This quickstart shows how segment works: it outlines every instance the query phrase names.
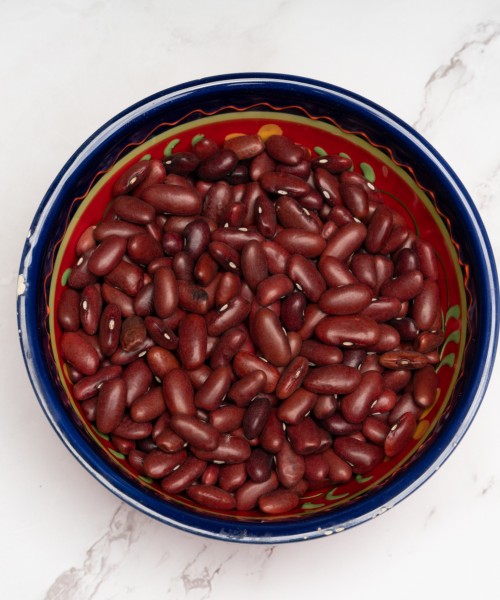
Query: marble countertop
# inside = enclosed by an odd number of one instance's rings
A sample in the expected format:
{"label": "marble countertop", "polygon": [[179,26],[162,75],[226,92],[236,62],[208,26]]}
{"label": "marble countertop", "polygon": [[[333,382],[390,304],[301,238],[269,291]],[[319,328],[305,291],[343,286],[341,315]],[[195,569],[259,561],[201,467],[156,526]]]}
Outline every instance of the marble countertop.
{"label": "marble countertop", "polygon": [[403,503],[366,524],[324,539],[279,546],[240,545],[208,540],[164,526],[120,502],[81,467],[60,442],[40,409],[26,374],[17,337],[15,298],[18,266],[26,234],[40,200],[64,162],[90,134],[113,115],[143,97],[177,83],[212,74],[245,71],[283,72],[316,78],[348,88],[388,108],[427,137],[459,175],[477,204],[500,261],[500,192],[500,5],[498,0],[342,1],[269,0],[239,1],[107,0],[3,0],[0,23],[0,108],[3,217],[0,222],[0,383],[2,391],[1,438],[0,598],[12,600],[136,600],[206,600],[327,596],[348,599],[480,598],[486,600],[500,598],[498,567],[500,531],[500,406],[497,392],[500,381],[500,365],[495,370],[481,409],[462,442],[438,473]]}

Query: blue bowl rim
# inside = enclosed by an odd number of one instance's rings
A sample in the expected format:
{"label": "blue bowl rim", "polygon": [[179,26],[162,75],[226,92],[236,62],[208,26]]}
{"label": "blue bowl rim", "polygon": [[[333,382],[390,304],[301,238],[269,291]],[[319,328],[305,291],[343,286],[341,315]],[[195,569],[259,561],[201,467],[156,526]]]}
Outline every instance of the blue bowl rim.
{"label": "blue bowl rim", "polygon": [[[440,468],[456,447],[470,426],[484,397],[494,363],[498,341],[498,280],[494,257],[488,237],[476,207],[461,181],[440,154],[415,130],[389,111],[360,95],[332,84],[294,75],[256,72],[217,75],[180,84],[156,93],[134,104],[112,118],[87,139],[68,160],[50,186],[35,215],[22,253],[17,301],[18,328],[22,352],[29,378],[45,415],[64,444],[86,470],[119,498],[148,515],[182,530],[212,538],[235,542],[274,543],[297,541],[329,535],[362,523],[388,510],[412,493]],[[454,409],[453,419],[446,422],[433,446],[397,477],[386,483],[382,488],[351,505],[311,517],[279,522],[232,521],[191,512],[140,491],[93,449],[61,405],[61,401],[50,379],[39,342],[36,308],[40,285],[35,276],[41,272],[44,244],[43,227],[53,218],[54,206],[70,175],[83,168],[90,157],[99,152],[100,145],[114,135],[128,121],[170,102],[180,102],[188,94],[200,94],[209,88],[222,91],[228,87],[256,86],[286,92],[294,91],[331,100],[355,109],[413,146],[413,150],[429,167],[454,198],[454,208],[469,226],[471,247],[475,254],[476,281],[484,303],[478,321],[478,336],[485,341],[477,350],[477,364],[482,364],[482,370],[468,377],[461,400]]]}

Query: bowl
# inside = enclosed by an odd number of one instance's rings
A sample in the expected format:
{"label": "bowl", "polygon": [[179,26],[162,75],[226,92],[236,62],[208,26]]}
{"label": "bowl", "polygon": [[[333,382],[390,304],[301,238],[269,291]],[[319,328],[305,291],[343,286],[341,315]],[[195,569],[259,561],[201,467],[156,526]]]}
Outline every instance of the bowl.
{"label": "bowl", "polygon": [[[306,540],[336,533],[380,515],[405,498],[436,472],[457,445],[474,418],[485,393],[495,357],[498,332],[497,318],[498,294],[497,276],[491,247],[475,205],[457,176],[433,147],[416,132],[385,109],[349,91],[318,81],[289,75],[252,73],[217,76],[182,84],[141,100],[106,123],[75,152],[54,180],[41,203],[30,229],[21,260],[17,302],[20,339],[26,367],[39,403],[55,431],[71,453],[105,487],[127,503],[154,518],[185,531],[227,541],[273,543]],[[68,372],[61,357],[61,330],[54,314],[76,259],[75,246],[85,229],[102,219],[112,185],[128,166],[140,160],[161,159],[187,149],[204,135],[221,143],[238,134],[287,135],[318,156],[335,152],[351,157],[354,167],[383,195],[386,203],[397,211],[417,237],[432,243],[437,254],[444,342],[434,363],[438,378],[437,400],[420,414],[412,439],[406,449],[346,483],[307,491],[296,508],[284,515],[265,515],[255,509],[240,513],[200,507],[185,495],[167,496],[156,482],[132,469],[124,454],[86,418],[80,402],[75,401]]]}

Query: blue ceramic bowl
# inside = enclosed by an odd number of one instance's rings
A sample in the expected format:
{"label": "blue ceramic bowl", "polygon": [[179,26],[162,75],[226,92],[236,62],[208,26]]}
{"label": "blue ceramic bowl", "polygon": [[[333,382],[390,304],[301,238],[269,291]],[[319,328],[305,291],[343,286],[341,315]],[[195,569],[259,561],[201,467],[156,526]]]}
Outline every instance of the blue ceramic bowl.
{"label": "blue ceramic bowl", "polygon": [[[213,77],[176,86],[144,99],[112,119],[87,140],[67,162],[48,190],[35,216],[23,252],[19,277],[18,316],[21,345],[28,373],[41,406],[63,443],[84,467],[118,497],[152,517],[183,530],[228,541],[274,543],[309,539],[342,531],[386,511],[413,492],[443,464],[469,427],[484,396],[493,364],[497,342],[498,283],[493,254],[478,212],[461,182],[440,155],[421,136],[388,111],[355,94],[326,83],[287,75],[252,73]],[[127,467],[125,457],[111,448],[108,436],[101,436],[87,421],[71,393],[71,386],[60,359],[57,324],[54,319],[54,308],[75,258],[75,241],[84,229],[98,220],[104,207],[96,200],[131,160],[146,159],[181,149],[202,132],[221,140],[232,133],[287,132],[315,151],[348,152],[367,178],[384,191],[417,234],[433,241],[440,260],[443,322],[446,339],[437,367],[440,383],[439,402],[421,417],[412,444],[403,454],[385,463],[369,477],[357,477],[350,485],[317,490],[302,499],[299,508],[284,517],[274,518],[251,512],[238,514],[204,510],[182,497],[167,498],[156,485]]]}

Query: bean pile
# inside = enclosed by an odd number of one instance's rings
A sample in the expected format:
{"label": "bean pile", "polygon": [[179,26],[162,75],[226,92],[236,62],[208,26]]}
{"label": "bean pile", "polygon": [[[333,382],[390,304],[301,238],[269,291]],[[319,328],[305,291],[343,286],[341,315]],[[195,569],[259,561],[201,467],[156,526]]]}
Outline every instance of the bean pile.
{"label": "bean pile", "polygon": [[221,145],[205,137],[193,144],[191,151],[175,152],[162,161],[155,159],[136,162],[116,179],[103,220],[86,230],[76,244],[77,259],[56,310],[62,332],[60,347],[77,399],[86,415],[140,474],[156,480],[167,495],[184,493],[199,505],[213,509],[246,511],[257,509],[266,514],[283,514],[295,508],[306,491],[343,483],[373,470],[380,462],[403,451],[415,432],[419,414],[435,402],[438,383],[434,366],[443,340],[436,255],[431,245],[409,230],[403,217],[384,202],[384,195],[354,169],[351,159],[344,155],[311,156],[310,151],[286,136],[239,135]]}

